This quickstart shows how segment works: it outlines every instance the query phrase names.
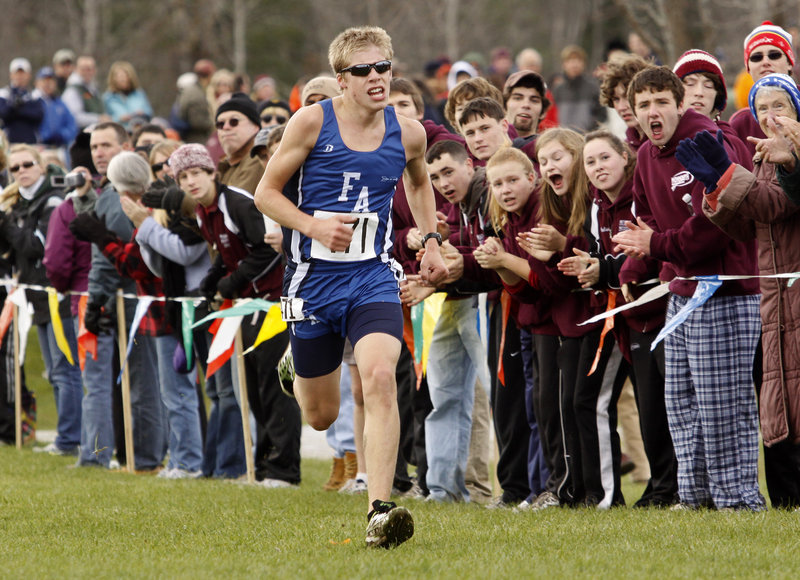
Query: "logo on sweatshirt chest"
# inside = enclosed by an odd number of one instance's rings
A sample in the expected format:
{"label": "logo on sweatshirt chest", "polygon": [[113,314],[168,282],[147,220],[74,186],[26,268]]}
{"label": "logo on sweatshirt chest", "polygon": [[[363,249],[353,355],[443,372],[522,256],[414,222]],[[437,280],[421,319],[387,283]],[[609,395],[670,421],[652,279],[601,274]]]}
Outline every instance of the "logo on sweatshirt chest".
{"label": "logo on sweatshirt chest", "polygon": [[686,186],[690,184],[694,181],[694,176],[688,171],[682,171],[672,176],[671,181],[671,188],[674,193],[678,188]]}

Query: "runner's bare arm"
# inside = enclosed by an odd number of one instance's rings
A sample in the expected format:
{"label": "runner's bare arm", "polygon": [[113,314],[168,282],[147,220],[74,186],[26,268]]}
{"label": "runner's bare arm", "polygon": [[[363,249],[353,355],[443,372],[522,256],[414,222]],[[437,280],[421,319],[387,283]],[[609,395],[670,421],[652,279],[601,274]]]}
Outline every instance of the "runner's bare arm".
{"label": "runner's bare arm", "polygon": [[322,125],[323,113],[320,106],[303,107],[289,121],[278,149],[270,159],[264,174],[256,190],[254,198],[256,206],[260,211],[285,227],[298,231],[304,235],[319,240],[330,249],[341,251],[347,248],[352,237],[352,228],[343,224],[352,220],[345,216],[338,216],[325,220],[318,219],[299,210],[295,204],[283,195],[283,188],[304,162],[315,144]]}
{"label": "runner's bare arm", "polygon": [[[436,209],[434,195],[429,176],[427,172],[424,157],[427,145],[425,130],[419,122],[398,117],[402,128],[402,138],[406,153],[406,166],[403,177],[408,203],[417,226],[423,235],[436,231]],[[441,256],[438,242],[434,239],[428,239],[424,247],[426,251],[421,264],[420,273],[423,279],[435,284],[446,277],[447,269]]]}

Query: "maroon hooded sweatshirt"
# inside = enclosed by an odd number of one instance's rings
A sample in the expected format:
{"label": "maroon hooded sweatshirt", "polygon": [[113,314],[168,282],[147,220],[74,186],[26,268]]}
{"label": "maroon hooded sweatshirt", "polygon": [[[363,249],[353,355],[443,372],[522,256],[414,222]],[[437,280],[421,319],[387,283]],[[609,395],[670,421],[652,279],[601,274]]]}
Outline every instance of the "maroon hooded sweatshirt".
{"label": "maroon hooded sweatshirt", "polygon": [[[559,331],[552,318],[552,298],[541,290],[534,289],[526,280],[514,285],[503,284],[513,299],[511,311],[519,327],[536,334],[553,335],[559,335]],[[520,215],[512,213],[508,214],[508,221],[504,228],[503,244],[506,251],[513,255],[525,258],[529,264],[535,259],[519,247],[516,240],[518,233],[529,231],[538,223],[538,187],[530,196]]]}
{"label": "maroon hooded sweatshirt", "polygon": [[[718,128],[713,121],[692,110],[687,110],[680,119],[674,133],[666,145],[660,148],[649,142],[643,145],[638,152],[634,184],[635,214],[654,229],[650,245],[652,257],[670,264],[678,277],[689,277],[697,275],[755,275],[757,271],[756,242],[739,242],[732,239],[709,221],[703,213],[702,204],[705,187],[675,159],[674,153],[680,140],[694,137],[699,131],[706,130],[715,135]],[[758,279],[724,281],[716,295],[755,295],[760,292]],[[642,266],[637,260],[627,260],[620,271],[620,281],[645,281],[638,272]],[[670,284],[670,292],[690,298],[696,289],[696,281],[674,279]],[[733,147],[726,141],[725,147],[732,162],[740,162]]]}
{"label": "maroon hooded sweatshirt", "polygon": [[[393,256],[402,266],[405,273],[418,273],[419,265],[416,259],[416,251],[408,248],[407,241],[407,235],[410,229],[416,226],[405,192],[403,179],[400,179],[397,184],[392,207],[392,221],[395,239],[394,244]],[[452,140],[464,144],[463,138],[450,132],[443,126],[425,119],[422,124],[426,131],[428,149],[435,143],[444,140]],[[437,211],[447,212],[448,201],[434,188],[436,207]]]}

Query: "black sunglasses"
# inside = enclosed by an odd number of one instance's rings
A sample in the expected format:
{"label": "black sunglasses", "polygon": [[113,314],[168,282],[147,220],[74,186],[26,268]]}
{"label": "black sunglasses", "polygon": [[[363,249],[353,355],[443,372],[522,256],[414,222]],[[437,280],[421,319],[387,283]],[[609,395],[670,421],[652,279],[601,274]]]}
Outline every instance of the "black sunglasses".
{"label": "black sunglasses", "polygon": [[22,168],[28,169],[38,164],[34,161],[27,161],[20,164],[9,167],[9,171],[12,173],[18,172]]}
{"label": "black sunglasses", "polygon": [[276,123],[281,124],[285,123],[287,121],[287,117],[282,115],[276,115],[266,114],[268,115],[261,116],[261,120],[266,123],[271,123],[274,119]]}
{"label": "black sunglasses", "polygon": [[358,64],[342,69],[340,73],[350,72],[353,76],[364,77],[368,76],[373,67],[378,74],[382,74],[392,69],[392,64],[390,60],[383,60],[370,64]]}
{"label": "black sunglasses", "polygon": [[767,53],[757,53],[749,55],[749,61],[754,63],[761,62],[766,55],[769,59],[769,60],[776,61],[780,59],[785,54],[779,50],[772,50]]}
{"label": "black sunglasses", "polygon": [[239,118],[234,117],[229,119],[225,121],[217,121],[215,124],[217,130],[222,130],[225,126],[227,122],[229,127],[234,128],[238,126],[240,122]]}
{"label": "black sunglasses", "polygon": [[157,173],[163,169],[166,164],[166,162],[161,162],[151,165],[151,169],[154,174]]}

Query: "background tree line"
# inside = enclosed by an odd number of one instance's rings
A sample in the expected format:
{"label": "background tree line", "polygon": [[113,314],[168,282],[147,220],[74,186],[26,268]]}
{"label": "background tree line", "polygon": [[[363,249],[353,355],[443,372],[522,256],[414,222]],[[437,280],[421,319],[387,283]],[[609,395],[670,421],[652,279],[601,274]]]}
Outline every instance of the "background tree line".
{"label": "background tree line", "polygon": [[[600,62],[609,39],[626,39],[629,31],[637,31],[653,48],[660,61],[671,64],[685,49],[695,47],[716,53],[724,63],[731,81],[742,65],[742,43],[747,32],[766,18],[787,28],[800,23],[800,0],[487,0],[405,0],[396,3],[377,0],[31,0],[0,0],[0,51],[5,65],[14,57],[27,56],[36,68],[49,63],[55,50],[66,47],[97,57],[100,87],[105,87],[105,72],[113,60],[124,59],[133,62],[158,114],[165,116],[175,95],[175,79],[199,58],[211,58],[218,66],[246,72],[252,77],[266,72],[277,79],[284,95],[299,77],[328,71],[326,49],[333,36],[348,26],[368,23],[382,25],[392,36],[399,66],[410,73],[420,73],[425,62],[443,54],[455,60],[470,50],[487,55],[494,46],[508,46],[514,53],[528,45],[537,48],[545,57],[545,74],[558,71],[558,53],[565,44],[578,43],[588,50],[592,66]],[[6,67],[2,65],[3,85],[7,79]]]}

